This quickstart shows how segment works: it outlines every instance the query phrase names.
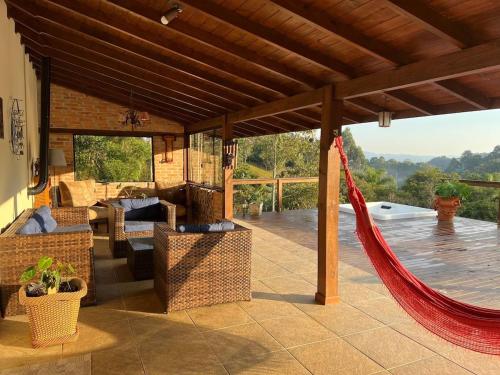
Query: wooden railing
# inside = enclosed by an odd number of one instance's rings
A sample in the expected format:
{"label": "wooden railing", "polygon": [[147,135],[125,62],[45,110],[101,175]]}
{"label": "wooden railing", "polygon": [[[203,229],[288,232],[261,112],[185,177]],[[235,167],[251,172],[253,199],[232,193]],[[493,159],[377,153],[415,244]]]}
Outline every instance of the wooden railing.
{"label": "wooden railing", "polygon": [[277,185],[277,198],[278,212],[283,212],[283,185],[291,183],[317,183],[320,179],[317,177],[291,177],[289,178],[275,178],[277,179],[269,178],[247,179],[233,179],[233,185],[269,185],[267,184]]}
{"label": "wooden railing", "polygon": [[[489,188],[500,189],[500,181],[490,181],[472,180],[460,179],[459,182],[472,186],[479,187]],[[498,206],[497,223],[500,227],[500,196],[499,194],[498,201]]]}

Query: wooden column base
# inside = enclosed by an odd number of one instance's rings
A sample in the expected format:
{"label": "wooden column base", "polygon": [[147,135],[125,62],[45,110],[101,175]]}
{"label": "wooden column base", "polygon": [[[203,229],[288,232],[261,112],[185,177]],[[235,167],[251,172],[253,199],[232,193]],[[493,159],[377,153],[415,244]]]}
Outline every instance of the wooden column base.
{"label": "wooden column base", "polygon": [[318,304],[325,305],[329,305],[338,304],[340,301],[340,297],[338,296],[325,297],[324,295],[318,292],[315,295],[315,300]]}

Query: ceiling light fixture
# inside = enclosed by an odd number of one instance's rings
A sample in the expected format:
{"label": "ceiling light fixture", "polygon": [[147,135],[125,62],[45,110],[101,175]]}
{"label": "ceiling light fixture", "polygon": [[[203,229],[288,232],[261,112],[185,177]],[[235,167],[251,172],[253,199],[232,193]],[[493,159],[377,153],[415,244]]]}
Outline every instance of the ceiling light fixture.
{"label": "ceiling light fixture", "polygon": [[182,7],[178,4],[174,4],[171,8],[164,13],[160,20],[163,25],[167,25],[171,22],[183,11]]}

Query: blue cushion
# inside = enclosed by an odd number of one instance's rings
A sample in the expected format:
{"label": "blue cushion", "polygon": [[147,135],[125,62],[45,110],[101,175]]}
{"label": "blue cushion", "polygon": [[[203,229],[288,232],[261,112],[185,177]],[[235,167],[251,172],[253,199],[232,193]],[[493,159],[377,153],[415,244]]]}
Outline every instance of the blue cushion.
{"label": "blue cushion", "polygon": [[159,202],[159,197],[151,197],[153,198],[137,199],[121,199],[120,202],[121,206],[124,208],[126,221],[165,221],[165,217],[162,206]]}
{"label": "blue cushion", "polygon": [[51,215],[51,211],[49,207],[45,206],[42,206],[36,210],[32,217],[34,219],[38,222],[40,226],[43,233],[49,233],[53,231],[57,226],[57,222],[55,221]]}
{"label": "blue cushion", "polygon": [[19,234],[25,234],[25,235],[41,233],[49,233],[54,231],[57,226],[57,222],[53,218],[51,215],[51,209],[47,206],[42,206],[36,210],[30,219],[28,219],[24,225],[16,232]]}
{"label": "blue cushion", "polygon": [[138,209],[154,205],[159,203],[159,198],[157,197],[149,197],[151,198],[137,199],[120,199],[120,203],[123,208],[124,206],[124,208],[126,212],[134,209]]}
{"label": "blue cushion", "polygon": [[124,224],[124,232],[149,231],[153,231],[155,222],[153,221],[125,221]]}
{"label": "blue cushion", "polygon": [[186,232],[193,233],[199,233],[218,232],[222,232],[234,230],[235,226],[233,222],[227,221],[223,221],[223,222],[207,224],[193,224],[177,225],[177,231],[182,233]]}
{"label": "blue cushion", "polygon": [[26,221],[24,225],[19,228],[16,233],[18,234],[27,235],[43,233],[40,225],[34,218],[31,218]]}
{"label": "blue cushion", "polygon": [[89,224],[75,224],[77,225],[61,226],[57,226],[53,232],[54,233],[63,233],[82,232],[88,232],[92,231],[92,230]]}

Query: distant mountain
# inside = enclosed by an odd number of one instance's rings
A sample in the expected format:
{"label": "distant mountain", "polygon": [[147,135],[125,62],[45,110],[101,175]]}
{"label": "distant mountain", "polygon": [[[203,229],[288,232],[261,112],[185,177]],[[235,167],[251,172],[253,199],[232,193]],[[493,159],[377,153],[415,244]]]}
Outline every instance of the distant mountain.
{"label": "distant mountain", "polygon": [[455,159],[445,156],[440,156],[432,159],[428,161],[428,165],[429,164],[440,169],[444,171],[446,171],[450,165],[451,161]]}
{"label": "distant mountain", "polygon": [[383,157],[387,160],[392,159],[401,162],[407,161],[408,160],[415,163],[422,162],[427,162],[437,157],[436,155],[422,155],[400,154],[389,154],[377,153],[365,151],[365,155],[367,159],[371,159],[373,157]]}

